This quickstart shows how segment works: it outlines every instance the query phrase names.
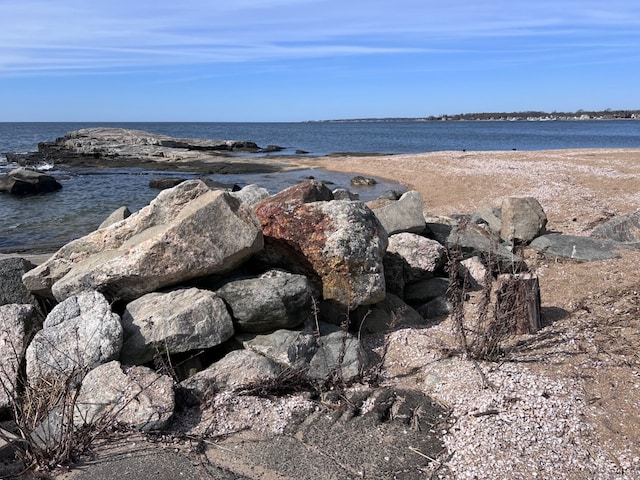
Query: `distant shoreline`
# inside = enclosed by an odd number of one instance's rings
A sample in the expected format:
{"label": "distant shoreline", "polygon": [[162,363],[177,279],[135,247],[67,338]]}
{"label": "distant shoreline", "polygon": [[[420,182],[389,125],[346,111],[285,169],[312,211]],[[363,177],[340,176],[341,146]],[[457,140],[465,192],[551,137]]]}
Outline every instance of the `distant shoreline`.
{"label": "distant shoreline", "polygon": [[493,112],[475,113],[445,114],[437,116],[417,117],[400,117],[337,119],[310,121],[304,123],[325,123],[370,122],[421,122],[444,121],[559,121],[622,120],[640,120],[640,110],[612,110],[608,109],[600,111],[591,111],[579,110],[575,112],[550,112],[536,111],[514,112]]}

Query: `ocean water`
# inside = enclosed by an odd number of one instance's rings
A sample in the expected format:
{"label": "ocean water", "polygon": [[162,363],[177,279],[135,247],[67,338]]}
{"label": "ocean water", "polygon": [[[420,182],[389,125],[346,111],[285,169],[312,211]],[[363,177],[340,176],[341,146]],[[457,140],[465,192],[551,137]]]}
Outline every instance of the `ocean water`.
{"label": "ocean water", "polygon": [[[297,149],[308,151],[310,155],[324,155],[337,152],[368,153],[413,153],[447,150],[533,150],[575,148],[640,148],[640,121],[620,121],[493,122],[316,122],[292,123],[0,123],[0,174],[16,167],[7,163],[3,154],[36,151],[38,142],[52,140],[74,130],[96,126],[109,126],[143,130],[176,137],[245,140],[256,142],[259,146],[278,145],[286,148],[281,154],[294,154]],[[29,248],[42,245],[60,245],[94,230],[110,212],[126,204],[133,211],[149,203],[159,192],[148,187],[148,179],[164,175],[194,176],[181,173],[147,171],[140,169],[89,169],[71,172],[59,171],[54,167],[50,172],[62,183],[63,189],[55,193],[23,198],[0,194],[0,249]],[[256,183],[273,193],[313,176],[319,179],[333,182],[335,187],[348,187],[351,176],[311,170],[301,170],[288,173],[244,175],[210,175],[212,179],[226,183],[236,183],[241,186]],[[357,190],[363,200],[375,198],[388,189],[402,189],[399,185],[382,181],[375,187],[362,187]]]}

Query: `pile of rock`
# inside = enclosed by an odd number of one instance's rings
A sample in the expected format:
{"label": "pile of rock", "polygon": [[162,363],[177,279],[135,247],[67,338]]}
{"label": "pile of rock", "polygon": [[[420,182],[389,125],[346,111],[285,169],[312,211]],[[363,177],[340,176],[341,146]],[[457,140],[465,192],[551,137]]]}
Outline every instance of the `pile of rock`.
{"label": "pile of rock", "polygon": [[[334,199],[334,194],[321,182],[309,181],[272,195],[254,184],[237,192],[215,191],[196,179],[163,191],[147,206],[131,215],[124,209],[91,234],[68,243],[37,268],[21,260],[0,262],[0,359],[4,359],[0,375],[3,385],[15,387],[24,355],[28,383],[57,376],[76,379],[80,389],[74,420],[78,426],[115,411],[119,420],[141,429],[162,428],[173,416],[176,388],[186,389],[202,398],[255,379],[273,377],[288,368],[304,369],[311,378],[324,379],[334,375],[346,380],[362,375],[367,359],[358,337],[363,334],[385,331],[393,326],[425,324],[432,317],[448,314],[446,261],[448,250],[455,248],[464,254],[470,274],[482,282],[483,273],[474,273],[488,255],[496,259],[496,273],[526,268],[523,261],[512,252],[512,245],[545,239],[546,216],[535,198],[506,199],[501,209],[485,208],[471,215],[452,217],[424,216],[422,195],[412,190],[396,200],[380,200],[368,203]],[[157,366],[160,358],[185,359],[177,369],[178,385]],[[43,298],[56,305],[43,321],[39,313]],[[12,389],[7,387],[0,403],[6,407],[11,400]]]}

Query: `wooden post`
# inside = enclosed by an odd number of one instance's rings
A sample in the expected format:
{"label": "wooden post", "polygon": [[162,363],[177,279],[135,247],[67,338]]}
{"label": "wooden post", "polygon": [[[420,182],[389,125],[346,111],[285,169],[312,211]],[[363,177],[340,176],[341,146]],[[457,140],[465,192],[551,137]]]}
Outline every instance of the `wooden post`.
{"label": "wooden post", "polygon": [[540,312],[541,304],[539,282],[536,275],[529,273],[521,274],[507,274],[499,275],[497,281],[495,311],[495,321],[501,325],[507,327],[509,333],[516,334],[529,334],[537,332],[541,327],[541,317]]}

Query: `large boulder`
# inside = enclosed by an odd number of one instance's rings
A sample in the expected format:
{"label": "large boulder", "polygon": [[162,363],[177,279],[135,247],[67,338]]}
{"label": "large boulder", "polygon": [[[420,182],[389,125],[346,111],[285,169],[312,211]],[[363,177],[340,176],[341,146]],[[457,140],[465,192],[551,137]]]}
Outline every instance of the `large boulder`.
{"label": "large boulder", "polygon": [[92,289],[101,291],[111,299],[133,300],[146,293],[193,278],[232,270],[264,246],[262,235],[254,215],[226,192],[212,191],[200,180],[192,180],[163,191],[148,205],[123,221],[93,232],[64,246],[46,262],[26,274],[23,280],[28,289],[40,295],[53,296],[60,301],[83,290]]}
{"label": "large boulder", "polygon": [[239,336],[245,347],[269,358],[275,362],[307,372],[310,377],[318,379],[325,379],[332,376],[337,376],[347,381],[360,375],[366,363],[366,354],[357,337],[336,326],[320,322],[318,332],[283,330],[278,330],[268,335],[251,335],[247,334]]}
{"label": "large boulder", "polygon": [[421,194],[416,191],[410,191],[404,193],[398,201],[382,202],[371,202],[369,203],[374,213],[389,235],[401,232],[406,232],[421,233],[425,228],[425,224],[423,201]]}
{"label": "large boulder", "polygon": [[122,423],[143,431],[159,430],[167,426],[174,412],[175,404],[173,381],[169,376],[159,374],[146,367],[140,366],[123,368],[118,361],[112,361],[92,369],[84,378],[75,404],[74,423],[77,427],[90,424],[109,424]]}
{"label": "large boulder", "polygon": [[17,195],[30,195],[51,192],[61,189],[62,185],[52,176],[38,171],[25,168],[18,168],[4,175],[0,176],[0,192],[4,192]]}
{"label": "large boulder", "polygon": [[387,252],[393,254],[399,255],[405,262],[404,275],[406,283],[410,283],[419,280],[433,277],[435,272],[442,268],[446,262],[446,249],[438,242],[413,233],[403,232],[389,236]]}
{"label": "large boulder", "polygon": [[547,218],[538,200],[532,197],[510,197],[504,199],[502,203],[501,214],[501,237],[506,240],[518,243],[528,243],[540,235],[544,233],[547,222]]}
{"label": "large boulder", "polygon": [[320,285],[324,299],[333,300],[340,304],[354,308],[358,305],[376,303],[384,298],[385,288],[383,258],[387,245],[387,234],[370,209],[360,202],[338,201],[305,203],[265,201],[257,205],[256,212],[261,222],[265,241],[265,254],[270,261],[278,263],[293,272],[310,274]]}
{"label": "large boulder", "polygon": [[19,367],[22,362],[29,334],[39,318],[33,305],[8,304],[0,306],[0,410],[8,408],[17,395]]}
{"label": "large boulder", "polygon": [[240,331],[263,333],[282,328],[295,328],[302,324],[312,313],[313,289],[311,284],[305,276],[276,270],[272,270],[255,278],[247,278],[230,281],[216,291],[216,294],[223,298],[229,307],[235,324]]}
{"label": "large boulder", "polygon": [[24,258],[14,257],[16,258],[8,258],[0,260],[0,305],[15,304],[30,304],[37,305],[37,300],[25,286],[22,281],[22,276],[36,266]]}
{"label": "large boulder", "polygon": [[217,391],[235,388],[254,381],[275,378],[283,369],[281,365],[263,355],[251,350],[244,349],[232,351],[206,369],[182,381],[179,385],[195,394],[200,398],[205,398],[211,394],[213,389]]}
{"label": "large boulder", "polygon": [[76,378],[99,365],[118,358],[123,344],[123,331],[119,316],[111,311],[110,304],[102,294],[92,291],[70,297],[54,307],[45,320],[42,329],[36,333],[26,351],[26,370],[28,381],[32,383],[49,376],[65,378]]}
{"label": "large boulder", "polygon": [[615,217],[604,223],[594,228],[591,234],[592,237],[604,240],[609,240],[622,243],[629,246],[640,247],[640,209],[628,214]]}
{"label": "large boulder", "polygon": [[232,319],[223,300],[213,292],[192,288],[175,290],[168,292],[155,292],[147,294],[127,304],[122,317],[122,323],[124,331],[124,342],[120,358],[123,364],[137,365],[149,362],[159,353],[175,354],[197,349],[207,349],[218,345],[229,339],[234,333]]}

